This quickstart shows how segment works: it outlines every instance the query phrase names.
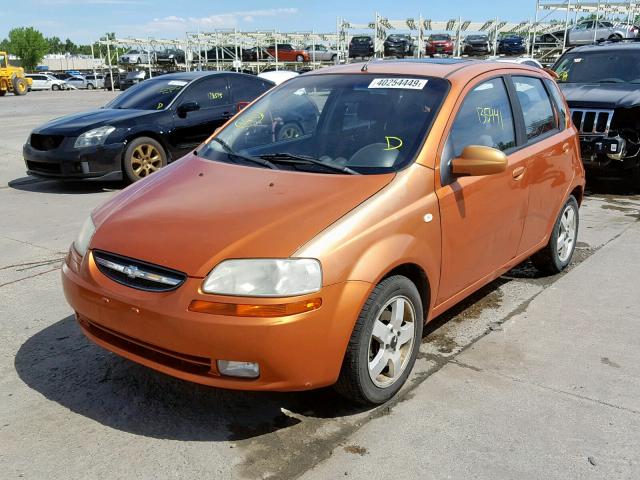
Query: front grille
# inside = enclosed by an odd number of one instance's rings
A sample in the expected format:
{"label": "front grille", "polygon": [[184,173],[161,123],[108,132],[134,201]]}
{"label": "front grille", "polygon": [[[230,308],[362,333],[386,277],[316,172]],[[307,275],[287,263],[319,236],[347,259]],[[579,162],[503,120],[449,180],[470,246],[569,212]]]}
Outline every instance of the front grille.
{"label": "front grille", "polygon": [[130,258],[94,249],[93,254],[94,259],[99,270],[106,276],[116,282],[136,289],[155,292],[164,292],[177,289],[187,278],[186,274],[181,272]]}
{"label": "front grille", "polygon": [[614,111],[613,110],[591,109],[575,109],[571,109],[571,116],[574,124],[581,135],[608,135]]}
{"label": "front grille", "polygon": [[64,136],[60,135],[51,135],[31,134],[30,141],[31,146],[35,149],[41,151],[46,151],[53,150],[59,147],[64,139]]}
{"label": "front grille", "polygon": [[60,174],[61,172],[61,165],[57,163],[43,162],[39,162],[28,160],[26,162],[28,170],[35,172],[49,173]]}
{"label": "front grille", "polygon": [[209,358],[179,353],[166,349],[135,339],[92,322],[82,316],[78,316],[77,319],[81,326],[90,334],[108,344],[125,351],[167,367],[184,372],[199,375],[205,375],[209,376],[213,374],[211,361]]}

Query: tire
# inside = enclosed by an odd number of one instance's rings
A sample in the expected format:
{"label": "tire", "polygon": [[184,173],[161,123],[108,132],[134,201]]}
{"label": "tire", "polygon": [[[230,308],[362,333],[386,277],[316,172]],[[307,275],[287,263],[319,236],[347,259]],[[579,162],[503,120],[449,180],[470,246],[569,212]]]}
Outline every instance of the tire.
{"label": "tire", "polygon": [[614,40],[619,41],[623,39],[622,35],[618,34],[613,34],[608,37],[608,40]]}
{"label": "tire", "polygon": [[299,137],[303,135],[304,133],[301,127],[297,123],[293,122],[289,122],[284,124],[279,130],[277,136],[277,140],[285,140]]}
{"label": "tire", "polygon": [[26,95],[28,91],[28,85],[25,79],[19,77],[15,77],[12,82],[13,84],[13,91],[15,95],[19,96]]}
{"label": "tire", "polygon": [[86,90],[93,90],[95,88],[93,84],[89,83],[88,83],[86,88],[88,89]]}
{"label": "tire", "polygon": [[330,59],[330,61],[335,63],[336,59],[337,59],[337,55],[335,54],[333,54]]}
{"label": "tire", "polygon": [[167,165],[167,155],[164,149],[160,143],[154,139],[149,137],[138,137],[130,142],[125,151],[123,159],[123,170],[129,182],[133,183],[154,173],[163,167]]}
{"label": "tire", "polygon": [[0,90],[0,97],[3,96],[5,96],[7,92],[6,90]]}
{"label": "tire", "polygon": [[[365,303],[354,327],[345,355],[338,380],[334,387],[338,393],[355,402],[366,405],[382,404],[392,398],[404,384],[414,365],[421,341],[424,319],[422,303],[417,287],[407,278],[399,275],[387,278],[376,286]],[[392,312],[402,309],[402,316],[392,332],[390,326]],[[370,366],[378,368],[379,373],[370,372]],[[398,365],[396,374],[392,367],[394,362]],[[401,332],[407,332],[402,343]],[[385,335],[384,342],[378,339]],[[398,331],[397,326],[406,327]],[[374,326],[378,333],[374,335]]]}
{"label": "tire", "polygon": [[[579,211],[578,204],[574,196],[570,196],[561,211],[555,223],[551,236],[547,245],[540,251],[535,254],[531,257],[532,262],[539,271],[549,274],[558,274],[570,264],[575,249],[579,223]],[[562,242],[563,234],[566,240]],[[558,245],[561,241],[562,245]]]}
{"label": "tire", "polygon": [[56,84],[54,84],[55,85],[52,85],[51,89],[53,90],[51,91],[56,91],[60,90],[60,86]]}
{"label": "tire", "polygon": [[302,63],[303,61],[304,63],[304,56],[300,54],[296,56],[296,62]]}

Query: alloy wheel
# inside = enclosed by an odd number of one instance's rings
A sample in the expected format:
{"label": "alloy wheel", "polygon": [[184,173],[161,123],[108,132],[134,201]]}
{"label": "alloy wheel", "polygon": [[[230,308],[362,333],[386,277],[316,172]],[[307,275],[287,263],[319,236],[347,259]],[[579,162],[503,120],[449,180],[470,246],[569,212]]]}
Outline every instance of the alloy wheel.
{"label": "alloy wheel", "polygon": [[374,323],[369,346],[368,370],[371,379],[377,387],[386,388],[394,384],[403,373],[411,357],[415,341],[414,337],[416,316],[414,307],[409,299],[403,296],[396,296],[389,300],[380,311]]}
{"label": "alloy wheel", "polygon": [[557,241],[557,251],[558,257],[561,262],[566,262],[572,253],[576,236],[576,214],[572,205],[567,205],[564,210],[561,216]]}
{"label": "alloy wheel", "polygon": [[147,144],[141,144],[134,149],[130,159],[132,170],[138,178],[143,178],[155,172],[161,168],[162,164],[162,159],[160,153],[153,145]]}

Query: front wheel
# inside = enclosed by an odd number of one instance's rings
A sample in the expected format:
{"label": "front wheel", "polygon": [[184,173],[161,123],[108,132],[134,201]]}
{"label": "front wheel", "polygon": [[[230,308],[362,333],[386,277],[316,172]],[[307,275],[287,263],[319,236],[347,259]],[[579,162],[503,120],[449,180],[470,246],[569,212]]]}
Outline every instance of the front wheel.
{"label": "front wheel", "polygon": [[302,55],[297,55],[296,58],[296,62],[299,62],[300,63],[304,61],[304,56]]}
{"label": "front wheel", "polygon": [[154,139],[147,137],[139,137],[130,142],[125,152],[123,160],[123,166],[127,179],[132,183],[148,176],[156,172],[161,168],[167,165],[167,156],[161,144]]}
{"label": "front wheel", "polygon": [[339,377],[335,389],[342,395],[360,404],[381,404],[392,398],[400,389],[408,377],[414,365],[421,341],[424,317],[421,299],[417,288],[407,277],[397,275],[387,278],[376,286],[365,303],[357,320],[349,342]]}
{"label": "front wheel", "polygon": [[94,89],[94,85],[90,83],[88,85],[87,83],[87,88],[88,90],[92,90]]}
{"label": "front wheel", "polygon": [[53,84],[52,87],[51,87],[53,91],[56,91],[60,90],[60,86],[56,84]]}
{"label": "front wheel", "polygon": [[579,224],[579,208],[575,197],[570,196],[561,211],[557,219],[548,243],[545,248],[533,255],[531,259],[535,267],[542,272],[550,274],[555,274],[559,273],[567,267],[571,261],[575,249]]}
{"label": "front wheel", "polygon": [[14,94],[19,96],[26,95],[28,91],[28,85],[25,79],[23,78],[17,77],[13,79],[13,88]]}

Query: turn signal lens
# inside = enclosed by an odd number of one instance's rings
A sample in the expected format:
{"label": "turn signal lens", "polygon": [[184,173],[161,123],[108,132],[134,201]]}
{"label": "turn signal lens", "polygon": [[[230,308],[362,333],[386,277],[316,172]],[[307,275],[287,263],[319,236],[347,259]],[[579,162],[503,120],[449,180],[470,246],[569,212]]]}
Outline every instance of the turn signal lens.
{"label": "turn signal lens", "polygon": [[188,307],[189,311],[219,315],[249,317],[261,317],[265,318],[272,317],[282,317],[311,311],[319,308],[322,304],[322,298],[313,298],[315,299],[306,300],[293,303],[262,305],[221,303],[198,300],[193,300]]}

